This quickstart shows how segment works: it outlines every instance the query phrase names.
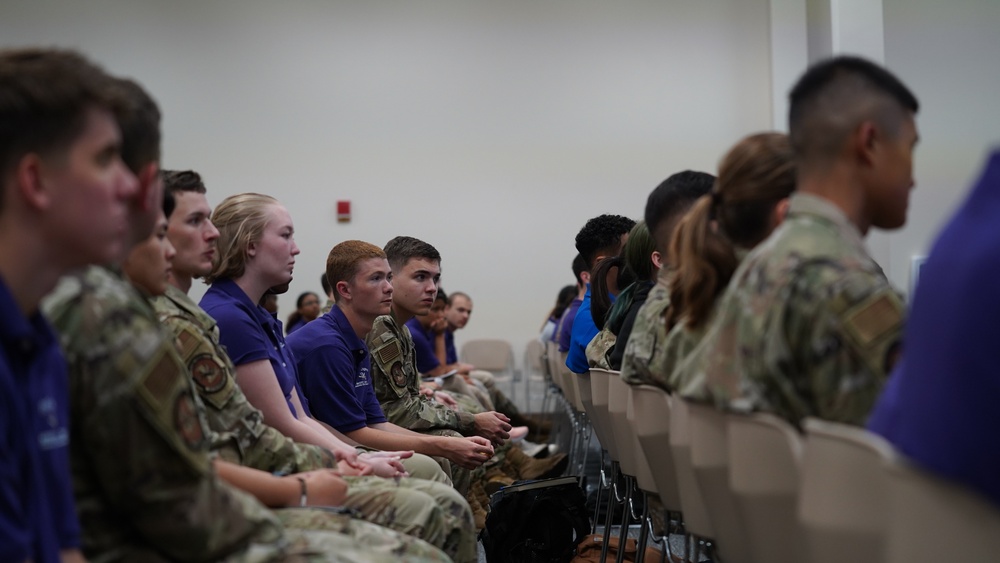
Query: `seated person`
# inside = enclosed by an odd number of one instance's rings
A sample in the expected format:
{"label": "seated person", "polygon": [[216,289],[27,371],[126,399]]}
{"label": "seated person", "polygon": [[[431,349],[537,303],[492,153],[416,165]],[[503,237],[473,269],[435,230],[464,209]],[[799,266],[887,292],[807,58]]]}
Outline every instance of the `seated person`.
{"label": "seated person", "polygon": [[723,158],[719,167],[719,177],[711,194],[700,198],[675,231],[670,251],[671,262],[674,266],[666,325],[669,332],[663,346],[664,352],[650,368],[654,383],[668,390],[679,390],[686,397],[705,398],[705,382],[684,369],[678,369],[701,339],[716,313],[716,300],[730,281],[740,262],[750,250],[766,239],[784,219],[796,180],[792,151],[786,134],[761,132],[741,140]]}
{"label": "seated person", "polygon": [[572,334],[572,328],[577,313],[589,288],[590,276],[586,261],[578,252],[572,263],[572,269],[576,280],[577,295],[560,317],[553,339],[558,345],[558,351],[563,354],[568,353]]}
{"label": "seated person", "polygon": [[298,297],[296,303],[296,310],[288,317],[286,325],[286,334],[291,334],[308,323],[316,319],[320,314],[320,303],[319,298],[314,292],[303,292]]}
{"label": "seated person", "polygon": [[[219,230],[218,246],[227,250],[209,275],[212,285],[202,301],[206,313],[213,315],[218,324],[220,341],[232,357],[237,381],[250,403],[261,410],[266,424],[289,429],[286,436],[329,449],[340,459],[339,470],[349,475],[349,488],[343,504],[359,511],[364,518],[406,533],[415,534],[438,545],[468,550],[473,542],[470,516],[464,520],[427,512],[427,505],[454,501],[465,512],[465,506],[444,485],[397,479],[407,476],[399,457],[410,457],[413,452],[367,452],[360,454],[311,417],[308,404],[298,393],[296,363],[281,334],[281,322],[251,303],[274,285],[286,285],[291,279],[289,264],[298,251],[291,234],[293,227],[286,209],[272,198],[258,194],[241,194],[225,199],[213,213],[212,220]],[[439,467],[429,460],[424,466],[446,479]],[[364,476],[371,472],[382,477],[397,477],[395,482]]]}
{"label": "seated person", "polygon": [[906,331],[906,347],[868,421],[869,429],[887,438],[909,459],[927,470],[971,488],[1000,508],[1000,483],[996,478],[1000,465],[1000,453],[995,435],[999,414],[994,404],[1000,387],[996,374],[996,324],[1000,314],[1000,304],[995,287],[1000,243],[995,219],[1000,215],[1000,153],[994,151],[978,183],[939,236],[921,270]]}
{"label": "seated person", "polygon": [[843,56],[823,61],[809,68],[790,93],[789,136],[795,157],[797,186],[783,224],[743,260],[722,296],[717,314],[690,359],[687,380],[703,378],[714,402],[729,409],[770,411],[796,425],[809,416],[860,426],[865,422],[900,349],[904,311],[901,300],[865,247],[863,237],[871,226],[892,230],[905,224],[908,195],[912,184],[912,152],[917,139],[914,115],[919,104],[907,88],[887,70],[863,59]]}
{"label": "seated person", "polygon": [[554,307],[549,313],[540,330],[539,339],[543,344],[555,339],[558,325],[563,314],[569,307],[576,298],[578,287],[573,285],[567,285],[559,291]]}
{"label": "seated person", "polygon": [[[623,353],[637,314],[653,285],[660,263],[653,238],[644,222],[640,221],[631,231],[621,254],[617,259],[606,259],[598,265],[593,281],[596,294],[592,296],[592,317],[600,318],[598,310],[607,311],[606,320],[601,322],[602,329],[586,348],[589,366],[619,371]],[[616,300],[612,305],[609,296],[608,278],[614,275],[612,268],[618,269],[615,286],[623,287]]]}
{"label": "seated person", "polygon": [[[128,214],[127,251],[122,267],[132,286],[110,269],[95,267],[64,281],[49,304],[51,317],[59,329],[71,366],[73,484],[78,498],[86,556],[96,559],[206,561],[210,560],[329,561],[373,560],[392,561],[402,551],[412,560],[448,560],[438,549],[412,538],[331,512],[268,511],[260,502],[221,481],[219,476],[274,507],[340,504],[347,486],[339,476],[326,469],[287,479],[209,458],[208,445],[216,438],[202,422],[200,402],[173,347],[172,337],[162,330],[142,292],[153,294],[164,291],[172,248],[166,237],[166,218],[173,200],[164,197],[164,210],[160,209],[161,184],[158,177],[159,113],[155,105],[135,83],[122,82],[130,102],[120,110],[124,160],[141,180]],[[310,531],[296,529],[306,522]]]}
{"label": "seated person", "polygon": [[[626,217],[615,215],[601,215],[588,221],[576,236],[576,247],[586,262],[588,271],[592,271],[602,259],[618,255],[628,238],[628,233],[636,222]],[[566,366],[574,373],[586,373],[589,368],[585,352],[587,346],[599,331],[591,314],[591,292],[589,286],[577,313],[571,331],[571,341],[566,360]]]}

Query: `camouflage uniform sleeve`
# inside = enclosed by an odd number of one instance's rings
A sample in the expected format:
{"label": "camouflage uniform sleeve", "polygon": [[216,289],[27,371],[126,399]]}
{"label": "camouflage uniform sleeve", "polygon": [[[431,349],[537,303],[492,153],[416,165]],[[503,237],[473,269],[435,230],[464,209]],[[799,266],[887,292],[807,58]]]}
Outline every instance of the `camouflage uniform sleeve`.
{"label": "camouflage uniform sleeve", "polygon": [[653,373],[662,363],[662,357],[667,334],[664,314],[669,307],[669,293],[664,285],[658,283],[651,291],[638,313],[625,349],[622,364],[622,379],[631,385],[650,384],[663,386],[661,382],[666,380],[666,376],[659,377]]}
{"label": "camouflage uniform sleeve", "polygon": [[615,344],[617,338],[609,329],[604,328],[593,338],[586,348],[585,354],[590,368],[596,368],[610,370],[611,368],[608,358],[608,355],[611,349]]}
{"label": "camouflage uniform sleeve", "polygon": [[453,411],[420,395],[417,380],[418,376],[413,348],[401,340],[401,335],[393,330],[390,323],[379,318],[368,337],[368,345],[371,352],[371,367],[373,382],[377,398],[388,421],[405,428],[418,432],[437,429],[448,429],[455,430],[464,435],[473,435],[475,428],[474,414]]}
{"label": "camouflage uniform sleeve", "polygon": [[[806,376],[793,379],[785,377],[795,389],[786,389],[784,393],[792,393],[804,403],[797,406],[794,398],[790,402],[792,408],[804,411],[803,416],[810,415],[829,420],[859,425],[864,423],[884,385],[888,371],[901,343],[904,312],[902,301],[882,275],[864,270],[844,271],[835,265],[824,264],[804,272],[786,305],[784,333],[788,343],[790,373]],[[770,352],[774,354],[781,343],[773,343]]]}
{"label": "camouflage uniform sleeve", "polygon": [[219,438],[213,441],[210,448],[227,461],[273,473],[285,474],[337,466],[333,453],[317,446],[297,443],[264,423],[262,413],[251,405],[235,382],[235,369],[215,334],[184,314],[164,315],[158,306],[161,319],[173,334],[175,346],[194,386],[206,407],[205,412],[208,425]]}
{"label": "camouflage uniform sleeve", "polygon": [[117,339],[128,345],[105,356],[74,361],[74,379],[83,384],[80,395],[89,399],[76,435],[83,443],[91,470],[100,484],[102,496],[146,541],[174,559],[188,561],[213,560],[244,546],[262,530],[276,526],[273,516],[243,494],[228,488],[217,479],[210,465],[207,448],[209,432],[201,415],[202,406],[184,375],[183,367],[165,335],[150,325],[134,324],[128,328],[132,336]]}

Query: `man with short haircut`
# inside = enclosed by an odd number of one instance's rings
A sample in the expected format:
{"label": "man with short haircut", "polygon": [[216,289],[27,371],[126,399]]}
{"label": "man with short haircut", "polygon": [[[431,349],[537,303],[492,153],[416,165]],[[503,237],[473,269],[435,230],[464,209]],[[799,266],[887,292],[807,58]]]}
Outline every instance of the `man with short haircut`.
{"label": "man with short haircut", "polygon": [[638,313],[622,359],[621,378],[632,385],[653,384],[660,379],[652,376],[657,370],[661,370],[667,361],[665,343],[667,338],[666,313],[670,305],[669,289],[671,266],[668,262],[670,242],[678,224],[697,199],[711,192],[716,178],[712,175],[704,172],[687,170],[671,175],[652,191],[647,199],[644,215],[647,227],[653,235],[662,263],[656,282]]}
{"label": "man with short haircut", "polygon": [[[634,220],[622,216],[605,214],[589,220],[576,236],[576,248],[586,262],[588,271],[592,271],[598,262],[604,258],[618,255],[625,243],[629,232],[635,224]],[[573,373],[582,374],[588,371],[589,365],[586,355],[586,347],[599,331],[591,315],[590,284],[576,315],[571,332],[571,339],[565,364]]]}
{"label": "man with short haircut", "polygon": [[29,49],[0,51],[0,329],[0,434],[4,435],[0,463],[0,560],[45,562],[80,560],[81,537],[74,501],[68,455],[70,413],[66,378],[67,367],[54,332],[38,309],[42,299],[65,273],[87,264],[106,261],[121,254],[124,245],[119,234],[127,227],[128,201],[137,193],[137,180],[120,159],[120,132],[113,113],[121,104],[109,76],[80,55],[67,51]]}
{"label": "man with short haircut", "polygon": [[[264,422],[260,411],[252,406],[236,383],[232,362],[219,341],[217,322],[176,286],[169,286],[164,295],[154,298],[153,303],[159,318],[175,337],[178,349],[198,393],[205,403],[207,424],[221,437],[211,447],[222,459],[239,465],[282,475],[338,467],[332,453],[318,446],[295,442]],[[429,541],[454,556],[461,556],[474,547],[471,517],[463,499],[446,483],[414,478],[393,482],[374,477],[345,477],[349,487],[341,504],[358,509],[364,519]],[[178,205],[171,219],[168,237],[186,251],[173,257],[172,280],[190,286],[191,279],[205,276],[212,271],[215,244],[219,234],[209,218],[211,211],[205,196],[206,189],[199,175],[192,171],[166,171],[163,176],[167,189],[177,197]],[[430,459],[423,457],[422,466],[412,466],[414,473],[434,475],[441,472]],[[428,504],[441,505],[439,514],[426,510]]]}
{"label": "man with short haircut", "polygon": [[900,350],[904,311],[901,300],[867,250],[862,239],[870,228],[897,229],[905,223],[909,193],[912,187],[912,153],[918,137],[914,119],[919,104],[911,92],[886,69],[860,58],[844,56],[823,61],[809,68],[790,92],[789,131],[797,167],[798,185],[784,222],[741,263],[721,299],[718,314],[684,369],[691,370],[694,388],[681,390],[684,395],[699,397],[706,393],[718,404],[731,409],[769,411],[797,425],[807,416],[851,424],[864,423]]}
{"label": "man with short haircut", "polygon": [[[489,439],[495,446],[502,446],[509,437],[510,426],[508,417],[494,411],[472,414],[455,411],[428,399],[420,393],[412,339],[404,324],[416,315],[427,314],[434,302],[440,277],[440,255],[434,247],[415,238],[402,236],[389,240],[384,249],[393,274],[392,307],[390,313],[376,319],[366,343],[371,352],[373,381],[377,397],[388,420],[402,427],[419,432],[432,432],[443,436],[476,435]],[[529,459],[517,447],[506,450],[504,463],[512,475],[522,478],[535,478],[558,471],[565,466],[564,457],[536,460]]]}

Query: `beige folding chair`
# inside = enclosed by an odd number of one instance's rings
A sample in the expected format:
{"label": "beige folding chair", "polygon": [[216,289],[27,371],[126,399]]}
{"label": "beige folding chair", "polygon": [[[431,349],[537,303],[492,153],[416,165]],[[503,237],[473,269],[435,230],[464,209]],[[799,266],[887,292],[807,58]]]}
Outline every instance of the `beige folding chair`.
{"label": "beige folding chair", "polygon": [[[809,418],[804,421],[805,441],[802,462],[802,477],[798,510],[809,563],[884,563],[888,523],[891,515],[888,479],[884,464],[895,456],[892,446],[882,438],[859,427]],[[933,529],[928,525],[926,533],[933,534]]]}
{"label": "beige folding chair", "polygon": [[602,447],[607,450],[612,459],[616,461],[620,459],[620,454],[612,430],[611,421],[608,409],[609,371],[600,369],[590,369],[592,395],[591,393],[594,415],[592,421]]}
{"label": "beige folding chair", "polygon": [[727,414],[730,467],[730,485],[749,537],[751,552],[755,561],[771,563],[802,563],[805,559],[805,551],[797,512],[800,481],[800,465],[802,453],[802,440],[797,430],[786,421],[770,414]]}
{"label": "beige folding chair", "polygon": [[1000,560],[1000,509],[972,491],[920,470],[898,456],[887,461],[886,468],[890,484],[890,498],[891,508],[888,529],[886,563],[994,562]]}
{"label": "beige folding chair", "polygon": [[651,469],[657,492],[667,510],[679,513],[682,509],[673,454],[670,443],[671,396],[662,389],[648,384],[639,386],[630,386],[634,408],[634,429],[641,449]]}
{"label": "beige folding chair", "polygon": [[[532,391],[532,384],[540,383],[543,389],[547,389],[548,377],[547,379],[548,369],[544,364],[546,355],[545,348],[542,342],[537,339],[532,339],[526,344],[525,348],[523,361],[524,365],[522,373],[524,374],[524,405],[527,412],[532,412],[532,404],[531,398],[536,395]],[[544,398],[541,411],[544,412]]]}
{"label": "beige folding chair", "polygon": [[515,365],[513,347],[508,341],[500,339],[476,339],[465,342],[461,348],[460,355],[460,361],[474,365],[478,369],[491,372],[498,386],[509,386],[511,398],[514,396],[514,383],[517,379],[517,371]]}
{"label": "beige folding chair", "polygon": [[749,563],[753,561],[747,532],[729,484],[729,457],[726,413],[710,405],[689,403],[692,467],[714,530],[718,550],[723,560],[729,563]]}
{"label": "beige folding chair", "polygon": [[690,533],[703,539],[714,538],[715,532],[709,517],[705,502],[696,479],[692,462],[689,404],[675,397],[671,399],[669,442],[673,456],[677,478],[678,487],[685,527]]}

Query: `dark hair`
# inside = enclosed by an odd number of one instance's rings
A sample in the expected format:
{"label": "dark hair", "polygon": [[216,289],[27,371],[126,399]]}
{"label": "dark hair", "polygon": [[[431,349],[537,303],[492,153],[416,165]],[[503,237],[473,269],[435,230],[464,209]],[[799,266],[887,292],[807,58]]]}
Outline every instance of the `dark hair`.
{"label": "dark hair", "polygon": [[321,284],[322,288],[325,293],[325,295],[329,297],[332,292],[332,287],[329,281],[327,274],[323,273],[321,276]]}
{"label": "dark hair", "polygon": [[129,79],[116,79],[115,87],[124,103],[115,113],[122,134],[121,159],[134,174],[138,174],[143,167],[160,160],[161,130],[160,132],[161,115],[158,105],[138,83]]}
{"label": "dark hair", "polygon": [[715,181],[715,176],[701,171],[686,170],[671,175],[658,185],[648,196],[644,214],[646,224],[656,243],[656,249],[666,258],[671,237],[678,220],[698,198],[710,192]]}
{"label": "dark hair", "polygon": [[589,271],[588,264],[582,255],[578,253],[574,258],[572,264],[572,269],[577,282],[578,286],[582,287],[584,284],[582,277],[583,274]]}
{"label": "dark hair", "polygon": [[297,297],[296,304],[296,310],[289,315],[285,326],[286,331],[295,323],[302,319],[302,314],[298,311],[302,306],[305,299],[311,295],[317,297],[318,301],[318,296],[313,292],[307,291],[302,293]]}
{"label": "dark hair", "polygon": [[680,223],[674,234],[670,249],[673,272],[670,287],[670,306],[666,323],[670,328],[683,318],[689,327],[697,328],[707,321],[715,301],[729,282],[739,263],[735,247],[753,248],[770,234],[772,213],[777,203],[791,195],[795,188],[796,176],[792,152],[787,135],[772,132],[752,135],[741,140],[725,155],[720,164],[718,181],[712,193],[701,197]]}
{"label": "dark hair", "polygon": [[895,136],[907,114],[915,114],[919,108],[919,102],[909,89],[897,78],[883,67],[861,58],[850,56],[839,56],[818,63],[809,68],[789,92],[789,133],[791,145],[799,162],[821,162],[833,159],[852,130],[863,121],[873,120],[889,134]]}
{"label": "dark hair", "polygon": [[[30,153],[47,154],[65,150],[84,130],[88,109],[102,108],[115,112],[125,103],[114,86],[114,79],[77,52],[65,50],[33,49],[0,50],[0,178],[6,178],[22,157]],[[0,212],[5,197],[0,192]]]}
{"label": "dark hair", "polygon": [[611,308],[612,302],[609,296],[611,284],[610,277],[614,274],[617,287],[622,288],[617,283],[622,281],[624,273],[624,258],[622,253],[614,256],[602,258],[591,272],[590,292],[591,314],[596,327],[600,328],[604,326],[607,315]]}
{"label": "dark hair", "polygon": [[205,194],[207,190],[200,175],[197,172],[190,170],[179,171],[175,170],[163,170],[162,174],[165,190],[173,193],[180,192],[192,192],[201,194]]}
{"label": "dark hair", "polygon": [[[441,287],[437,287],[437,292],[435,297],[435,301],[441,300],[445,301],[446,304],[450,304],[450,300],[448,295]],[[463,295],[465,294],[458,293],[458,295]]]}
{"label": "dark hair", "polygon": [[420,258],[440,262],[441,258],[440,253],[431,245],[418,239],[407,236],[397,236],[386,243],[383,249],[391,268],[394,270],[404,267],[409,260],[415,258]]}
{"label": "dark hair", "polygon": [[652,255],[656,248],[653,238],[644,221],[637,224],[630,233],[628,241],[622,251],[623,268],[620,272],[617,282],[620,292],[615,302],[609,305],[605,325],[613,334],[618,335],[628,313],[632,307],[636,293],[642,285],[651,285],[657,271],[652,261]]}
{"label": "dark hair", "polygon": [[575,245],[578,251],[584,258],[589,268],[595,267],[596,258],[602,254],[609,255],[617,254],[621,247],[621,238],[635,225],[635,221],[624,216],[605,214],[589,220],[575,237]]}
{"label": "dark hair", "polygon": [[578,292],[577,287],[573,285],[566,285],[558,293],[555,305],[548,315],[547,319],[559,319],[572,302],[576,297]]}
{"label": "dark hair", "polygon": [[165,216],[169,218],[174,210],[176,205],[175,199],[172,193],[164,189],[163,194],[162,210]]}

